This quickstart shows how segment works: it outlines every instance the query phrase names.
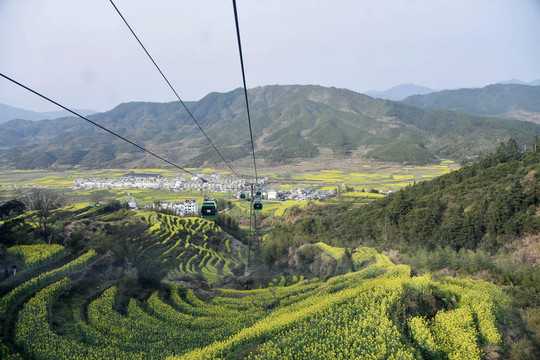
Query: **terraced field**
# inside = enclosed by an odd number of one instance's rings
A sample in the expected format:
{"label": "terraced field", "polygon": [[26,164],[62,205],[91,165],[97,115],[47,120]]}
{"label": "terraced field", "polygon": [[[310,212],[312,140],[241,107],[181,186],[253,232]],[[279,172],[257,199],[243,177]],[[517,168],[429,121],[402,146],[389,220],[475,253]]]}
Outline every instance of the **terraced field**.
{"label": "terraced field", "polygon": [[7,253],[14,255],[22,260],[24,267],[28,270],[32,269],[59,258],[65,254],[63,245],[52,244],[54,245],[18,245],[7,249]]}
{"label": "terraced field", "polygon": [[[145,235],[151,239],[150,243],[146,243],[144,247],[155,249],[161,254],[159,260],[167,265],[174,264],[175,268],[169,273],[170,277],[175,274],[201,274],[205,281],[212,283],[225,276],[233,274],[233,269],[240,267],[245,263],[244,256],[244,247],[240,242],[224,232],[218,225],[211,221],[196,217],[181,217],[148,211],[130,213],[131,219],[144,221],[149,227]],[[61,245],[37,245],[27,246],[23,245],[9,248],[8,253],[17,257],[24,266],[23,271],[29,270],[41,266],[45,263],[59,258],[65,254]],[[69,213],[73,219],[88,221],[92,217],[98,220],[104,220],[113,225],[115,223],[114,218],[107,215],[100,216],[96,214],[97,208],[88,204],[79,204],[60,208],[54,211]],[[20,216],[29,220],[30,225],[35,226],[35,222],[30,221],[35,217],[32,211]]]}
{"label": "terraced field", "polygon": [[140,217],[151,226],[147,231],[154,238],[162,251],[161,261],[179,263],[178,267],[169,274],[170,277],[176,273],[193,275],[202,274],[205,280],[211,283],[224,276],[233,275],[233,269],[244,264],[244,255],[237,246],[231,246],[232,241],[238,243],[233,237],[221,238],[209,245],[210,237],[218,234],[225,236],[220,227],[213,222],[196,217],[181,217],[151,212],[142,212]]}
{"label": "terraced field", "polygon": [[[15,288],[0,300],[0,315],[4,328],[0,354],[2,359],[204,359],[217,358],[280,359],[417,359],[421,358],[446,359],[481,359],[485,348],[495,349],[502,342],[496,321],[508,301],[498,288],[486,282],[451,278],[434,279],[428,275],[412,277],[408,266],[395,264],[369,247],[356,250],[358,262],[375,257],[376,262],[356,272],[332,278],[325,282],[300,280],[293,285],[247,291],[217,289],[206,299],[171,282],[166,282],[163,291],[156,291],[142,301],[131,299],[119,313],[118,306],[119,289],[114,284],[84,303],[74,302],[70,305],[73,318],[70,334],[58,334],[51,322],[57,315],[53,304],[70,289],[78,286],[78,280],[73,275],[88,266],[97,256],[92,250],[60,268],[40,274]],[[165,216],[158,218],[148,214],[147,219],[153,226],[153,231],[160,234],[162,242],[176,244],[171,232],[187,228],[191,234],[211,226],[207,222],[190,219],[184,223]],[[319,243],[320,248],[338,258],[344,250]],[[203,265],[188,271],[203,271]],[[5,322],[7,314],[13,322]],[[413,301],[426,305],[420,308]]]}

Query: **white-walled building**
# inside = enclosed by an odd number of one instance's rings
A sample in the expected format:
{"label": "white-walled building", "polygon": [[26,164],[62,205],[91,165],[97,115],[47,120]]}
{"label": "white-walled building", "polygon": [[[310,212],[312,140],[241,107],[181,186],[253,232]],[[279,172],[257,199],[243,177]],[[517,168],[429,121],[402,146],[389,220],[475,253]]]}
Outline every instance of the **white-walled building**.
{"label": "white-walled building", "polygon": [[198,200],[187,200],[183,201],[177,201],[173,203],[169,203],[165,202],[158,205],[162,208],[173,210],[175,212],[180,216],[185,216],[198,213]]}
{"label": "white-walled building", "polygon": [[184,215],[193,214],[199,213],[198,212],[198,200],[187,200],[185,201],[184,202]]}
{"label": "white-walled building", "polygon": [[269,200],[273,200],[277,199],[278,191],[276,190],[268,190],[267,195],[267,196]]}

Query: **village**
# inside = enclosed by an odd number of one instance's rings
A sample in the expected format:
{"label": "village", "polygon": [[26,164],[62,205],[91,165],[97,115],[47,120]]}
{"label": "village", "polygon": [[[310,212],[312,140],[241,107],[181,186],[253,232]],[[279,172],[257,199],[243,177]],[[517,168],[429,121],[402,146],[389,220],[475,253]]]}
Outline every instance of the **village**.
{"label": "village", "polygon": [[[114,178],[78,178],[73,181],[73,189],[111,189],[115,188],[126,189],[141,189],[168,190],[174,192],[185,190],[193,190],[210,193],[214,192],[233,193],[235,198],[240,198],[240,194],[249,188],[248,184],[257,184],[257,188],[261,190],[263,199],[267,200],[282,201],[290,200],[301,201],[308,201],[326,198],[335,195],[336,190],[316,190],[300,187],[296,189],[288,190],[270,189],[268,178],[258,179],[258,183],[253,179],[247,180],[230,177],[222,177],[220,173],[197,174],[188,180],[181,176],[170,178],[155,174],[142,174],[128,174]],[[198,213],[198,200],[190,200],[171,202],[164,202],[148,205],[138,205],[134,197],[128,192],[130,199],[126,202],[130,209],[134,210],[145,209],[149,207],[156,207],[169,210],[180,216],[187,216]]]}
{"label": "village", "polygon": [[[184,176],[179,176],[172,178],[163,177],[158,174],[127,174],[114,178],[79,178],[74,180],[73,185],[73,189],[92,189],[101,188],[108,189],[115,188],[138,189],[162,189],[171,191],[190,190],[231,193],[243,189],[247,183],[256,183],[255,179],[244,180],[244,179],[229,177],[222,177],[220,173],[215,172],[207,174],[197,174],[188,180]],[[268,183],[268,178],[262,178],[257,181],[259,187],[265,187]]]}

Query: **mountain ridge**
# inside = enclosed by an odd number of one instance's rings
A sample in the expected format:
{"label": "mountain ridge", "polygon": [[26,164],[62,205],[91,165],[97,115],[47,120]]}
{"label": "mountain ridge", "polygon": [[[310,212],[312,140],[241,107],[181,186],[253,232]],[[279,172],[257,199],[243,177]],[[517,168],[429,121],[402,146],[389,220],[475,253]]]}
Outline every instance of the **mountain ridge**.
{"label": "mountain ridge", "polygon": [[[405,162],[418,164],[433,161],[438,157],[463,160],[491,150],[499,143],[513,137],[521,144],[530,143],[535,132],[540,130],[540,126],[526,122],[490,118],[447,110],[424,110],[404,103],[372,98],[346,89],[329,88],[315,85],[269,85],[248,90],[256,153],[259,159],[270,165],[298,160],[319,161],[322,152],[331,153],[334,158],[349,157],[401,162],[405,152],[411,155]],[[155,166],[156,162],[128,144],[79,119],[71,117],[37,122],[15,120],[0,125],[0,141],[4,144],[5,164],[21,168],[46,168],[52,166],[118,167]],[[195,167],[219,162],[213,150],[179,102],[161,103],[134,102],[121,104],[109,111],[88,116],[95,122],[169,159]],[[221,152],[229,154],[235,162],[249,157],[250,142],[242,88],[225,93],[211,93],[199,100],[186,103],[191,112]],[[385,150],[373,151],[383,146]]]}
{"label": "mountain ridge", "polygon": [[[58,118],[72,116],[72,114],[67,111],[63,110],[59,111],[37,112],[19,108],[4,104],[0,103],[0,124],[12,120],[28,120],[32,121],[47,120],[57,119]],[[72,110],[84,116],[91,115],[97,113],[97,111],[85,109],[74,109]]]}
{"label": "mountain ridge", "polygon": [[367,95],[375,98],[379,98],[396,101],[400,101],[411,95],[422,95],[434,92],[438,91],[437,90],[422,86],[413,84],[401,84],[393,87],[389,89],[381,91],[371,90],[364,93]]}
{"label": "mountain ridge", "polygon": [[472,114],[486,116],[494,116],[535,122],[540,124],[540,86],[536,86],[517,84],[493,84],[483,88],[450,90],[444,90],[439,92],[423,95],[415,95],[405,98],[402,102],[425,109],[430,109],[443,108],[452,110],[456,110]]}
{"label": "mountain ridge", "polygon": [[512,80],[503,81],[496,83],[499,84],[518,84],[522,85],[539,86],[540,84],[540,79],[535,80],[528,82],[523,81],[519,79],[510,79]]}

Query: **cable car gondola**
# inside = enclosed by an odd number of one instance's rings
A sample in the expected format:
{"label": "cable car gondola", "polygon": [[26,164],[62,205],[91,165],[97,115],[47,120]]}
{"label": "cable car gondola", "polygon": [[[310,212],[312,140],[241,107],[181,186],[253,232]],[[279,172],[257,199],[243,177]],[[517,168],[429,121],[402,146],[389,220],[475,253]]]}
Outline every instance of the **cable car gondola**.
{"label": "cable car gondola", "polygon": [[261,210],[263,209],[263,205],[262,200],[258,199],[257,199],[253,201],[253,209],[256,210]]}
{"label": "cable car gondola", "polygon": [[246,197],[246,195],[243,191],[240,195],[240,199],[245,199]]}
{"label": "cable car gondola", "polygon": [[257,190],[256,192],[256,196],[260,197],[262,194],[261,190]]}
{"label": "cable car gondola", "polygon": [[201,207],[201,216],[205,219],[215,219],[217,215],[217,205],[215,200],[204,200]]}

